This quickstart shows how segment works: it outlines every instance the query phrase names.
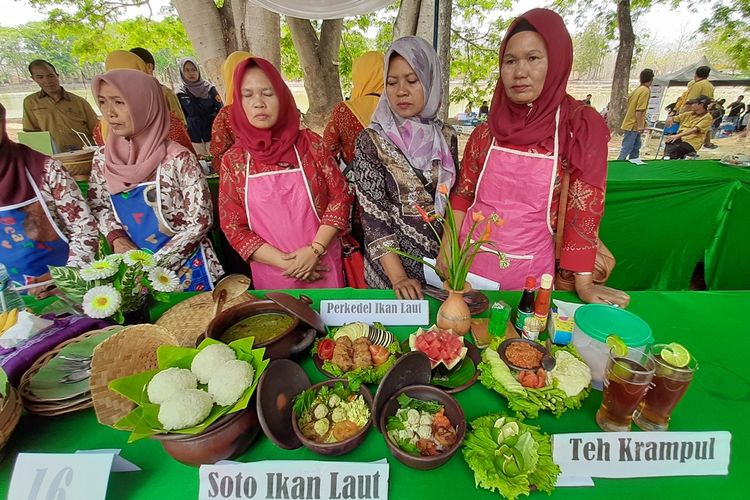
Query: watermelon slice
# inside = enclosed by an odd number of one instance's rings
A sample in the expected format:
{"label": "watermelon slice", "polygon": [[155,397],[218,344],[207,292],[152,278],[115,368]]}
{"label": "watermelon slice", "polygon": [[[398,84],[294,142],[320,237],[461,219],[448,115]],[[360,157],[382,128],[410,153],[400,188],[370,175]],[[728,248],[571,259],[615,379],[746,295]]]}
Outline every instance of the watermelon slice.
{"label": "watermelon slice", "polygon": [[452,369],[465,357],[468,350],[465,346],[463,337],[456,335],[449,331],[443,330],[434,326],[428,330],[419,329],[409,337],[409,346],[412,351],[420,351],[427,355],[430,360],[432,369],[437,367],[440,363],[444,364],[448,370]]}

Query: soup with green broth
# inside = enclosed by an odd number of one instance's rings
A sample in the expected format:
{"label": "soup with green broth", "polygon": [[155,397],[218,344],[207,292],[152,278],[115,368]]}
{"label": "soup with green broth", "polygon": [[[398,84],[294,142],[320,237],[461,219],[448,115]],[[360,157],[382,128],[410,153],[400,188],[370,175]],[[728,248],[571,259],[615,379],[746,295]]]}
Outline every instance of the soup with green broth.
{"label": "soup with green broth", "polygon": [[219,340],[225,343],[229,343],[242,338],[251,337],[255,337],[254,345],[267,342],[277,337],[288,330],[293,325],[294,320],[291,316],[281,313],[263,313],[248,317],[231,326],[221,336]]}

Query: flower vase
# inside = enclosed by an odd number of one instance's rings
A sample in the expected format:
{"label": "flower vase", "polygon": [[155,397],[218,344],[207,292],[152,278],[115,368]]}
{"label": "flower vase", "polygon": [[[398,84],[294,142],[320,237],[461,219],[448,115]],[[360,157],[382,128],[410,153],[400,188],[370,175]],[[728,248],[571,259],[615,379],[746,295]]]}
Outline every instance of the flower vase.
{"label": "flower vase", "polygon": [[145,297],[140,306],[133,310],[124,313],[124,318],[123,325],[133,325],[151,323],[149,310],[151,301]]}
{"label": "flower vase", "polygon": [[444,284],[445,289],[448,293],[448,297],[442,304],[438,310],[436,323],[439,328],[446,330],[451,329],[454,334],[462,336],[467,334],[470,330],[471,326],[471,315],[469,307],[464,300],[464,295],[471,290],[470,284],[466,283],[463,289],[459,291],[451,289],[447,281]]}

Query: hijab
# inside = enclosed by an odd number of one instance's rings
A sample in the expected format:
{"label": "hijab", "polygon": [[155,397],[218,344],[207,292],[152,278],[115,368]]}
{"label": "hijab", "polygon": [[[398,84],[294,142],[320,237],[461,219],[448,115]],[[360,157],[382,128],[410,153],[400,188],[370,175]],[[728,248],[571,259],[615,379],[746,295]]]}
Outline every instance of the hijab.
{"label": "hijab", "polygon": [[170,117],[159,82],[153,77],[145,73],[130,69],[117,69],[95,77],[91,88],[98,100],[101,84],[105,82],[117,89],[128,107],[134,126],[133,136],[127,139],[114,133],[107,135],[104,151],[105,156],[104,175],[109,193],[116,194],[128,190],[138,184],[150,179],[166,156],[170,121]]}
{"label": "hijab", "polygon": [[555,125],[555,114],[560,107],[560,150],[571,169],[580,171],[582,180],[603,190],[606,184],[609,131],[601,115],[590,109],[577,109],[585,106],[567,93],[566,89],[573,62],[573,47],[571,38],[562,18],[551,10],[538,8],[529,11],[515,19],[508,29],[500,49],[500,62],[501,66],[509,38],[521,31],[535,30],[545,41],[548,53],[548,68],[543,89],[538,98],[530,105],[513,103],[507,96],[501,78],[497,82],[488,119],[491,131],[496,141],[508,145],[543,148],[548,151],[554,151]]}
{"label": "hijab", "polygon": [[48,157],[24,145],[16,143],[10,140],[5,127],[6,109],[0,103],[0,119],[2,126],[0,148],[0,206],[13,205],[27,201],[36,196],[34,188],[28,180],[27,171],[36,185],[40,186],[43,181],[45,163]]}
{"label": "hijab", "polygon": [[[109,71],[117,69],[130,69],[140,71],[143,73],[148,74],[148,69],[145,62],[138,56],[132,52],[121,50],[117,50],[109,53],[105,60],[105,71]],[[109,135],[109,124],[103,119],[99,121],[102,135],[106,143],[106,141]]]}
{"label": "hijab", "polygon": [[225,91],[225,95],[224,102],[226,106],[233,102],[234,76],[235,70],[240,63],[241,62],[252,57],[252,55],[248,52],[240,51],[233,52],[227,57],[222,66],[222,75]]}
{"label": "hijab", "polygon": [[364,53],[352,63],[352,83],[353,87],[351,98],[344,103],[365,128],[369,124],[380,98],[384,91],[384,63],[383,54],[375,51],[370,51]]}
{"label": "hijab", "polygon": [[[183,83],[181,90],[184,93],[200,99],[206,99],[210,97],[210,92],[213,86],[211,83],[203,79],[200,72],[200,69],[197,62],[194,58],[189,57],[183,59],[180,63],[180,77]],[[192,82],[187,80],[184,75],[184,68],[186,63],[191,62],[198,71],[198,81]]]}
{"label": "hijab", "polygon": [[[399,116],[392,109],[386,92],[383,92],[372,118],[371,127],[387,139],[403,153],[412,167],[421,171],[430,171],[434,160],[440,160],[438,184],[445,184],[450,191],[455,179],[456,169],[450,148],[445,139],[442,130],[443,124],[437,117],[442,101],[441,75],[442,68],[434,48],[424,39],[412,35],[395,40],[386,53],[384,60],[384,81],[386,80],[391,57],[396,53],[404,58],[413,69],[424,89],[425,104],[422,110],[414,117],[406,119]],[[436,196],[435,210],[439,213],[444,213],[445,201],[442,196]]]}
{"label": "hijab", "polygon": [[[242,61],[236,68],[233,78],[233,90],[234,100],[238,105],[231,106],[230,117],[233,132],[235,136],[235,145],[250,154],[254,160],[267,164],[274,164],[285,163],[296,166],[298,162],[294,150],[295,145],[301,158],[307,152],[308,148],[307,140],[304,134],[300,134],[300,117],[293,95],[275,66],[267,60],[257,57],[252,57]],[[279,109],[278,120],[274,126],[268,129],[261,129],[254,126],[250,123],[241,104],[242,99],[241,88],[243,78],[248,70],[253,67],[259,67],[270,80],[279,101]]]}

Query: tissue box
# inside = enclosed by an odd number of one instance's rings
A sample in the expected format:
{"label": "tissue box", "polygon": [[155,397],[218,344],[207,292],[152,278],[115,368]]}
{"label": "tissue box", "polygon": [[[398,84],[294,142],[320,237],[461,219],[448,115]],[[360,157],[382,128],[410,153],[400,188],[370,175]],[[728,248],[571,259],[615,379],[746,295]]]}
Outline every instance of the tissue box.
{"label": "tissue box", "polygon": [[573,316],[561,316],[557,306],[553,305],[550,310],[549,318],[547,322],[547,330],[550,338],[553,343],[559,345],[567,345],[571,342],[574,328],[574,320]]}

